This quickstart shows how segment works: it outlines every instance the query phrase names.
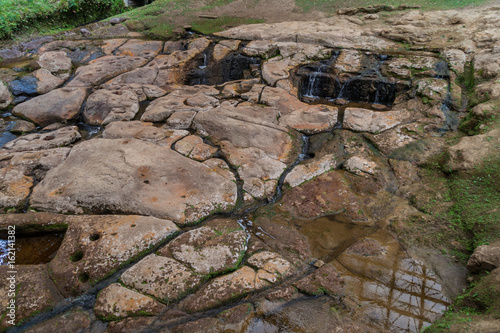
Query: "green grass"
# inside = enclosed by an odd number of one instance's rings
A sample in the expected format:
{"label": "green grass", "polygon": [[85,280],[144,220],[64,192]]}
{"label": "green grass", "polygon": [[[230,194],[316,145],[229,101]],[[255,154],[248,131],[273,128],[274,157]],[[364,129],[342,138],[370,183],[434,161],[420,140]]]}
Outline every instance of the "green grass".
{"label": "green grass", "polygon": [[450,210],[451,222],[454,228],[459,228],[465,232],[469,237],[467,245],[467,250],[472,251],[477,247],[491,242],[500,238],[500,226],[497,221],[500,221],[500,156],[494,156],[485,160],[482,165],[474,169],[469,173],[463,173],[452,175],[449,184],[451,197],[454,203]]}
{"label": "green grass", "polygon": [[39,32],[51,32],[58,29],[65,28],[71,28],[113,15],[124,10],[123,0],[0,0],[0,39],[6,39],[12,37],[14,33],[29,30],[36,30]]}
{"label": "green grass", "polygon": [[301,8],[305,11],[315,10],[327,12],[331,13],[336,11],[337,9],[351,7],[362,7],[370,5],[390,5],[397,7],[402,4],[420,6],[425,10],[447,9],[463,7],[473,5],[479,5],[487,2],[487,0],[417,0],[402,2],[404,1],[390,0],[348,0],[342,1],[320,0],[297,0],[296,2],[297,6]]}

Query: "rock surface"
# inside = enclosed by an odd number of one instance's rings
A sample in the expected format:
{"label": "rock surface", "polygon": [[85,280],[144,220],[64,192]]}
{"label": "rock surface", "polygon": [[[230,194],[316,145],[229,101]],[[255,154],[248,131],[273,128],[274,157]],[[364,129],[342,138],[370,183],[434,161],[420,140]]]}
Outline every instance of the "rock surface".
{"label": "rock surface", "polygon": [[94,308],[96,315],[105,320],[113,320],[136,315],[157,315],[165,309],[165,306],[151,298],[123,287],[118,284],[112,284],[101,291],[98,297]]}
{"label": "rock surface", "polygon": [[498,242],[488,245],[482,245],[475,249],[467,264],[467,269],[472,272],[477,273],[484,270],[489,271],[493,270],[500,266],[500,242]]}
{"label": "rock surface", "polygon": [[[195,222],[215,211],[228,211],[236,201],[236,185],[226,178],[212,171],[206,165],[198,163],[184,157],[169,149],[150,143],[134,139],[93,139],[75,146],[66,160],[60,165],[50,171],[42,182],[35,187],[31,200],[31,205],[39,209],[52,211],[81,213],[85,211],[100,212],[107,210],[148,215],[169,219],[180,224]],[[167,166],[163,161],[169,161]]]}
{"label": "rock surface", "polygon": [[78,117],[82,105],[87,95],[86,89],[82,88],[72,88],[66,87],[64,88],[57,89],[48,93],[34,98],[26,102],[20,104],[15,107],[12,112],[15,115],[29,120],[41,126],[46,126],[56,122],[66,122],[74,119]]}
{"label": "rock surface", "polygon": [[171,221],[158,219],[153,217],[129,216],[122,216],[118,215],[108,216],[96,216],[95,218],[88,216],[76,216],[69,219],[69,226],[64,240],[54,259],[49,264],[53,278],[62,294],[67,297],[78,295],[89,289],[94,284],[112,273],[124,264],[137,257],[143,252],[173,236],[179,230]]}

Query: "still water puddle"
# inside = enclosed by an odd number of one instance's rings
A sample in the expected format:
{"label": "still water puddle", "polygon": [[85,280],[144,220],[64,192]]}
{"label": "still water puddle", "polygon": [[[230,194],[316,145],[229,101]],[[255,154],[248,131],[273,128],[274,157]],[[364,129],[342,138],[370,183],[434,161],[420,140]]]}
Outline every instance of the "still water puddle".
{"label": "still water puddle", "polygon": [[[16,253],[15,264],[20,265],[42,264],[50,262],[54,257],[62,242],[64,237],[64,233],[58,233],[56,234],[50,234],[31,236],[25,236],[16,238],[15,245]],[[0,238],[0,265],[5,265],[9,262],[7,256],[8,250],[8,242],[6,238]]]}

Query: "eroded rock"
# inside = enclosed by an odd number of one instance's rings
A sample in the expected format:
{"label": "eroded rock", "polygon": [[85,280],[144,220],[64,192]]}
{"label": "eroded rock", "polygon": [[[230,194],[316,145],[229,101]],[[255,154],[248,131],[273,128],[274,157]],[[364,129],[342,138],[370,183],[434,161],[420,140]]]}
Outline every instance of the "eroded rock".
{"label": "eroded rock", "polygon": [[46,126],[56,122],[63,122],[63,123],[78,117],[81,107],[87,95],[87,90],[84,88],[70,88],[66,87],[64,88],[56,89],[46,94],[36,97],[18,105],[13,109],[12,113],[17,116],[28,119],[33,122],[42,126]]}
{"label": "eroded rock", "polygon": [[67,297],[81,294],[89,289],[94,284],[112,273],[124,264],[137,257],[144,251],[172,236],[179,230],[171,221],[158,219],[153,217],[109,215],[99,216],[76,216],[66,219],[69,226],[62,244],[55,257],[49,264],[53,278],[62,294]]}
{"label": "eroded rock", "polygon": [[85,108],[83,115],[84,120],[87,124],[94,125],[106,125],[112,122],[117,121],[131,120],[139,110],[139,105],[138,100],[135,94],[128,90],[113,91],[105,90],[99,90],[90,95],[86,102]]}
{"label": "eroded rock", "polygon": [[112,284],[101,291],[98,296],[94,309],[97,316],[105,320],[114,320],[136,315],[157,315],[163,311],[166,307],[152,298],[141,294],[126,288],[118,284]]}
{"label": "eroded rock", "polygon": [[81,213],[85,211],[100,212],[108,210],[154,216],[168,219],[181,224],[195,222],[215,211],[229,211],[236,201],[236,185],[230,180],[211,170],[208,166],[191,160],[169,149],[155,144],[133,139],[92,139],[75,146],[67,158],[62,164],[48,172],[44,180],[35,187],[30,204],[39,209],[51,211]]}
{"label": "eroded rock", "polygon": [[35,133],[22,136],[4,145],[2,148],[14,152],[43,150],[61,147],[68,145],[80,139],[81,137],[77,126],[70,126],[46,133]]}

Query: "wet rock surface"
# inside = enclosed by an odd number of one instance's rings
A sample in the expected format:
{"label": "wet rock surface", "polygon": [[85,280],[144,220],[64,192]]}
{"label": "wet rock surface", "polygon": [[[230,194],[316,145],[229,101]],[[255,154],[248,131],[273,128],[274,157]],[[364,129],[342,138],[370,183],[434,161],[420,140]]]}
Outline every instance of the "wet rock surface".
{"label": "wet rock surface", "polygon": [[[420,206],[413,201],[432,156],[445,151],[445,141],[457,130],[460,118],[466,116],[465,92],[455,79],[472,74],[481,83],[477,88],[478,103],[469,117],[487,117],[496,110],[498,68],[496,24],[491,19],[487,31],[464,32],[459,23],[454,31],[443,33],[458,12],[434,12],[431,21],[424,12],[406,11],[397,16],[373,15],[380,10],[368,8],[364,17],[337,16],[317,22],[290,22],[236,27],[220,33],[216,39],[204,37],[168,42],[122,38],[107,40],[58,40],[41,45],[34,66],[18,77],[10,70],[0,84],[0,107],[9,111],[2,115],[0,161],[0,230],[14,224],[21,232],[63,231],[63,242],[47,265],[17,265],[19,286],[18,320],[27,319],[43,310],[47,316],[28,326],[26,331],[41,332],[56,328],[119,332],[250,332],[419,331],[436,320],[450,303],[445,286],[428,267],[409,255],[389,232],[401,216],[414,214]],[[448,170],[469,171],[498,149],[498,130],[483,128],[481,134],[462,137],[446,148]],[[478,248],[468,264],[470,271],[492,270],[492,280],[497,279],[496,244]],[[482,12],[462,24],[475,27]],[[69,306],[62,311],[49,311],[62,301]],[[487,331],[494,324],[480,322],[476,326]],[[83,303],[67,297],[81,295]],[[441,34],[452,36],[443,42]],[[472,64],[478,71],[469,74]]]}

